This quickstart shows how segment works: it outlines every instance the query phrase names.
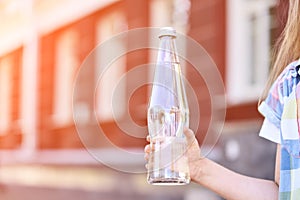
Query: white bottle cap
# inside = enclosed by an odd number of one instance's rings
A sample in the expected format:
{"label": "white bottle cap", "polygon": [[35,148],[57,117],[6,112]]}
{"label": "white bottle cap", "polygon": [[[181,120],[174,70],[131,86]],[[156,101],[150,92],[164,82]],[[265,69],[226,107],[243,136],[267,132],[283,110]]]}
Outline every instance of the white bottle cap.
{"label": "white bottle cap", "polygon": [[160,29],[159,38],[164,37],[162,36],[167,36],[176,37],[176,30],[172,27],[164,27]]}

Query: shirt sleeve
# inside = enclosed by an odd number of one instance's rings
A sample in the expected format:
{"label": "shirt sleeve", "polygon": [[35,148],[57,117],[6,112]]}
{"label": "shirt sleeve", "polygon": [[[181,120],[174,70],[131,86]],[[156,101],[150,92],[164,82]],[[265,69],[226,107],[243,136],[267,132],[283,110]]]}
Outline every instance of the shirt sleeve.
{"label": "shirt sleeve", "polygon": [[259,136],[267,139],[278,144],[282,143],[281,142],[280,129],[279,129],[272,123],[266,118],[265,119],[263,123],[260,131]]}
{"label": "shirt sleeve", "polygon": [[271,88],[267,97],[261,104],[258,108],[259,111],[265,118],[259,134],[260,136],[265,138],[276,143],[281,143],[281,134],[280,130],[281,124],[281,119],[283,108],[283,99],[281,89],[282,88],[279,80],[277,80],[273,85]]}
{"label": "shirt sleeve", "polygon": [[[299,69],[300,60],[291,63],[286,67],[278,77],[271,87],[267,96],[265,100],[261,104],[258,108],[259,112],[265,117],[264,123],[263,124],[259,135],[277,143],[282,144],[284,140],[298,134],[298,130],[297,123],[298,122],[294,123],[297,118],[297,114],[293,106],[297,106],[296,104],[295,89],[300,81],[299,77],[300,73],[300,67]],[[293,129],[297,131],[290,132]],[[291,128],[291,121],[293,126]],[[290,136],[292,132],[294,135]],[[283,131],[286,130],[288,129],[288,131]]]}

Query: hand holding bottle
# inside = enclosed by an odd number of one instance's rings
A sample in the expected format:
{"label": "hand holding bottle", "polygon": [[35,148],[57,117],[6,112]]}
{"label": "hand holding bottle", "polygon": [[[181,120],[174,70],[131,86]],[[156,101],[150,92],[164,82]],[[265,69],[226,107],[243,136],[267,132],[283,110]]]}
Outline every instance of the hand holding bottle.
{"label": "hand holding bottle", "polygon": [[[198,165],[198,161],[202,159],[200,155],[200,151],[201,151],[197,140],[195,137],[194,133],[191,129],[185,128],[184,130],[184,134],[186,138],[187,146],[186,151],[178,160],[180,164],[181,159],[187,159],[188,161],[189,172],[192,179],[198,174],[201,166]],[[150,160],[149,162],[150,154],[157,150],[155,148],[155,143],[158,142],[163,142],[161,141],[164,138],[161,138],[161,140],[152,140],[150,136],[147,136],[147,140],[149,144],[145,146],[144,150],[145,154],[145,159],[148,163],[147,165],[146,163],[146,168],[151,168],[152,163]],[[176,171],[180,171],[182,169],[175,169],[177,168],[173,169]]]}

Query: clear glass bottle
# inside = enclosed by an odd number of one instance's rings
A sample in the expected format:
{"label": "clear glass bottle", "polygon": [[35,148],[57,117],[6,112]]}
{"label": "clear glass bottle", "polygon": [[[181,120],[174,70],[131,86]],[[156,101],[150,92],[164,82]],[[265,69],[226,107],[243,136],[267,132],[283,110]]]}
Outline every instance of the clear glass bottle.
{"label": "clear glass bottle", "polygon": [[176,30],[168,26],[160,29],[159,37],[160,43],[156,65],[154,78],[147,116],[149,134],[155,150],[150,155],[148,166],[148,175],[147,179],[150,184],[159,185],[179,185],[188,184],[190,180],[188,164],[188,160],[185,153],[187,147],[185,137],[182,130],[189,125],[189,112],[187,99],[183,80],[175,43],[176,35]]}

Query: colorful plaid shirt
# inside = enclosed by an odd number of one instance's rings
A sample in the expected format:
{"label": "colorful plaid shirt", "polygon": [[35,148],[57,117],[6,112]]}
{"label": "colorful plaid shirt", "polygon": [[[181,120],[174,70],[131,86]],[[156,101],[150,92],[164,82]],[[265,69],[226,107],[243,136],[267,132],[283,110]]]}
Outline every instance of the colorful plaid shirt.
{"label": "colorful plaid shirt", "polygon": [[279,200],[300,200],[300,142],[299,144],[300,123],[300,59],[288,65],[274,83],[270,90],[269,94],[259,107],[259,111],[264,115],[265,119],[260,132],[260,136],[264,137],[281,145],[281,159],[280,172],[279,195]]}

